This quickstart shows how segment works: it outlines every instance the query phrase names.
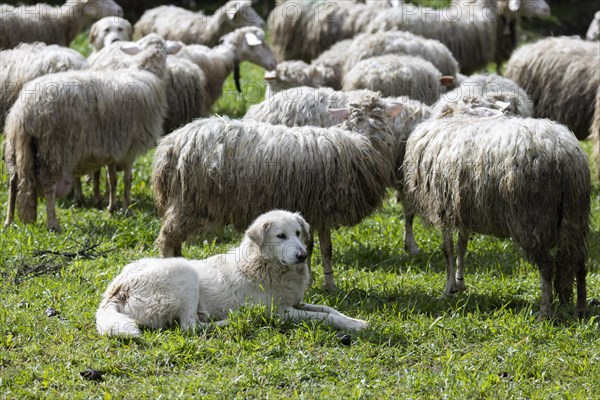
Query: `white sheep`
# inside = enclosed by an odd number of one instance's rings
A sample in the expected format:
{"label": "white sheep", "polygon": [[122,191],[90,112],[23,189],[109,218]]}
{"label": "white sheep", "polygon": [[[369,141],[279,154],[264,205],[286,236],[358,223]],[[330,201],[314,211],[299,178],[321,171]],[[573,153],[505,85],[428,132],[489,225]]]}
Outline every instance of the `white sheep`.
{"label": "white sheep", "polygon": [[[310,125],[322,127],[330,127],[339,124],[339,119],[327,112],[331,108],[338,108],[345,107],[353,96],[360,94],[361,92],[346,92],[325,88],[299,87],[282,91],[260,103],[250,107],[243,120],[252,120],[271,123],[275,125],[282,124],[289,127]],[[394,118],[389,120],[390,128],[394,136],[393,157],[393,167],[396,174],[392,187],[398,191],[398,200],[402,202],[403,185],[401,171],[406,140],[416,125],[429,117],[431,113],[431,109],[423,103],[405,98],[386,98],[385,101],[401,105],[401,110]],[[420,250],[414,237],[413,228],[414,214],[407,204],[403,204],[405,216],[405,225],[404,248],[412,255],[418,254]]]}
{"label": "white sheep", "polygon": [[23,43],[13,49],[0,51],[0,131],[4,125],[6,114],[17,99],[20,91],[24,84],[40,76],[68,70],[79,70],[88,68],[88,64],[85,58],[74,50],[56,45],[47,45],[43,43]]}
{"label": "white sheep", "polygon": [[600,11],[598,11],[594,14],[594,18],[590,24],[590,25],[586,34],[586,39],[592,41],[596,41],[600,39]]}
{"label": "white sheep", "polygon": [[382,56],[367,58],[357,63],[343,78],[342,89],[346,90],[367,89],[380,92],[387,97],[406,96],[429,105],[433,104],[446,90],[447,86],[453,85],[455,79],[451,76],[443,76],[439,70],[429,62],[417,57],[388,54]]}
{"label": "white sheep", "polygon": [[[166,106],[163,76],[165,72],[165,62],[167,54],[179,50],[179,45],[166,43],[156,35],[149,35],[135,44],[123,45],[122,52],[136,57],[136,64],[129,69],[118,71],[70,71],[46,75],[29,82],[24,86],[17,101],[8,114],[6,124],[5,158],[9,175],[9,194],[8,209],[5,226],[12,223],[16,201],[21,221],[25,223],[35,222],[36,216],[37,193],[43,193],[46,199],[47,225],[49,229],[61,231],[55,211],[56,182],[64,176],[78,176],[95,170],[104,165],[131,164],[136,157],[155,145],[162,132],[162,124]],[[111,194],[109,208],[116,208],[114,181],[109,179]],[[112,178],[115,173],[114,168],[108,168]]]}
{"label": "white sheep", "polygon": [[506,77],[518,83],[527,93],[533,101],[535,117],[551,119],[567,125],[572,129],[580,140],[585,139],[590,132],[590,128],[593,122],[597,91],[600,86],[600,75],[597,70],[600,65],[599,43],[583,40],[578,37],[549,37],[530,44],[525,45],[516,50],[506,66]]}
{"label": "white sheep", "polygon": [[[548,317],[551,312],[553,275],[555,289],[562,303],[568,302],[572,295],[573,279],[577,278],[577,309],[580,316],[586,314],[586,238],[589,228],[590,198],[590,175],[587,157],[575,137],[566,127],[548,120],[494,115],[497,110],[475,109],[466,114],[459,106],[456,111],[424,122],[415,129],[408,139],[403,167],[406,199],[425,221],[442,230],[444,255],[446,259],[446,285],[443,297],[464,289],[464,258],[470,233],[481,233],[503,238],[509,237],[522,247],[528,259],[539,267],[541,279],[541,298],[540,317]],[[458,229],[457,257],[455,273],[453,234]],[[551,253],[552,248],[558,248],[555,257]]]}
{"label": "white sheep", "polygon": [[201,44],[212,47],[217,44],[220,38],[226,34],[238,28],[248,26],[265,27],[265,22],[252,7],[252,0],[231,0],[226,3],[211,16],[207,16],[200,12],[194,12],[174,6],[160,6],[146,11],[136,23],[134,27],[134,36],[139,37],[154,32],[166,39],[183,42],[187,44]]}
{"label": "white sheep", "polygon": [[328,128],[308,127],[289,127],[246,120],[238,121],[221,118],[198,119],[161,139],[155,153],[152,180],[158,210],[163,222],[157,242],[162,257],[181,255],[181,244],[194,233],[229,224],[240,230],[264,210],[279,208],[300,211],[318,234],[320,239],[326,287],[330,290],[336,290],[331,267],[331,230],[343,225],[354,225],[380,206],[392,179],[392,159],[393,137],[384,118],[385,113],[397,112],[398,106],[388,106],[371,93],[353,101],[347,109],[336,109],[333,113],[347,118],[340,126]]}
{"label": "white sheep", "polygon": [[119,17],[104,17],[93,24],[90,29],[89,36],[89,44],[93,47],[93,51],[98,51],[111,44],[118,41],[130,41],[132,36],[133,30],[131,23],[126,19]]}
{"label": "white sheep", "polygon": [[0,49],[12,48],[23,42],[43,42],[49,44],[55,44],[67,46],[84,27],[88,22],[107,16],[123,16],[123,9],[112,0],[69,0],[59,7],[54,7],[44,3],[39,3],[32,6],[28,5],[13,7],[5,5],[0,5]]}

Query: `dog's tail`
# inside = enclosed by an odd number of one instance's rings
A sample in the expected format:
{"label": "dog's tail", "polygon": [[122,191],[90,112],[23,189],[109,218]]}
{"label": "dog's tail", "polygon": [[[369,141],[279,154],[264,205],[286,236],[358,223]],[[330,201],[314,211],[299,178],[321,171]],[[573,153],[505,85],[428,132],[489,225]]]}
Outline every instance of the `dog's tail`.
{"label": "dog's tail", "polygon": [[122,304],[120,304],[118,300],[107,298],[103,300],[103,301],[97,311],[96,316],[96,327],[98,332],[102,335],[126,337],[134,338],[140,336],[140,330],[135,320],[128,316],[122,313]]}

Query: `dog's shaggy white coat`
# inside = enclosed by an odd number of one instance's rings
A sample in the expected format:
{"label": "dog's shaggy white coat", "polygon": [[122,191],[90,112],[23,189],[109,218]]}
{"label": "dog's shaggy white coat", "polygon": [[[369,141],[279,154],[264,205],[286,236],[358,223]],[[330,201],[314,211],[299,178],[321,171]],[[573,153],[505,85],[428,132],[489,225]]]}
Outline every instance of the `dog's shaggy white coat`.
{"label": "dog's shaggy white coat", "polygon": [[322,321],[338,329],[360,330],[368,326],[365,321],[348,317],[329,307],[301,303],[310,278],[306,262],[307,252],[303,241],[307,238],[309,227],[301,215],[279,210],[274,210],[259,216],[249,227],[240,246],[225,254],[218,255],[202,260],[188,260],[181,258],[155,259],[143,259],[127,265],[108,287],[96,314],[97,329],[99,333],[114,336],[136,337],[140,335],[140,325],[156,329],[166,327],[176,320],[184,331],[213,321],[217,325],[225,324],[229,312],[245,305],[264,305],[269,312],[272,307],[281,318],[294,322],[313,319]]}

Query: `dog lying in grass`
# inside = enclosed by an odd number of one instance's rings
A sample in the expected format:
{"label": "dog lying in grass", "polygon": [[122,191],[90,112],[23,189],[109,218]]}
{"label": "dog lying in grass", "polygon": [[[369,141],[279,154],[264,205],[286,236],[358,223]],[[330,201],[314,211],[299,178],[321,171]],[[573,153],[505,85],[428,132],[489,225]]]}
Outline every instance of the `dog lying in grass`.
{"label": "dog lying in grass", "polygon": [[259,216],[246,231],[241,245],[227,253],[200,260],[188,260],[183,258],[143,259],[127,265],[108,287],[96,314],[97,329],[99,333],[112,336],[139,337],[141,326],[157,329],[167,327],[176,320],[183,331],[207,324],[224,325],[229,311],[247,305],[264,305],[269,312],[273,309],[282,319],[296,323],[305,320],[319,320],[341,330],[359,330],[368,327],[365,321],[348,317],[330,307],[301,303],[310,278],[306,262],[307,256],[304,239],[308,237],[309,226],[300,215],[285,211],[275,210]]}

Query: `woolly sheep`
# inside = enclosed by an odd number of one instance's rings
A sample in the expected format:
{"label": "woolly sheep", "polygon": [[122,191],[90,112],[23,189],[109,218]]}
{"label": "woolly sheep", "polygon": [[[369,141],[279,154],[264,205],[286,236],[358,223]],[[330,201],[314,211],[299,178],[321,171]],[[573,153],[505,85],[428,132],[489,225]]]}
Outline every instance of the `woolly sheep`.
{"label": "woolly sheep", "polygon": [[[339,124],[339,120],[327,111],[331,108],[338,108],[345,107],[352,97],[369,91],[344,92],[326,88],[299,87],[292,89],[285,90],[258,104],[251,106],[244,117],[244,120],[252,120],[274,124],[282,124],[290,127],[312,125],[322,127],[330,127]],[[394,170],[397,174],[393,186],[399,192],[398,199],[402,201],[403,186],[401,173],[405,142],[416,125],[429,117],[432,112],[429,107],[420,102],[403,98],[387,98],[386,101],[402,105],[401,110],[393,119],[389,120],[391,130],[394,136],[393,157]],[[412,226],[413,226],[414,214],[408,206],[403,204],[405,215],[405,231],[404,244],[405,250],[414,255],[419,253],[419,248],[414,237]]]}
{"label": "woolly sheep", "polygon": [[513,55],[506,66],[506,77],[518,83],[527,93],[531,98],[534,104],[534,112],[536,117],[552,119],[569,126],[579,139],[585,139],[588,135],[593,119],[597,90],[600,85],[600,75],[597,70],[600,63],[600,53],[598,49],[598,43],[582,40],[577,37],[550,37],[520,47]]}
{"label": "woolly sheep", "polygon": [[330,290],[336,290],[331,268],[331,230],[343,225],[355,225],[380,205],[392,178],[391,150],[393,145],[393,137],[384,119],[384,111],[393,112],[395,107],[386,106],[377,96],[367,95],[351,103],[348,109],[337,109],[332,112],[348,118],[338,127],[327,128],[309,127],[288,127],[246,120],[238,121],[219,118],[199,119],[161,139],[155,154],[152,181],[157,207],[163,223],[157,242],[162,257],[181,255],[181,245],[191,234],[231,223],[240,230],[265,210],[280,208],[299,211],[318,233],[321,245],[326,287]]}
{"label": "woolly sheep", "polygon": [[[408,138],[403,167],[406,199],[425,221],[442,230],[447,271],[444,297],[464,289],[464,258],[470,233],[487,234],[502,238],[509,237],[522,247],[528,259],[539,267],[541,279],[541,298],[540,317],[548,317],[551,311],[553,271],[555,290],[562,303],[568,303],[572,294],[573,278],[577,277],[577,308],[579,316],[586,314],[586,238],[589,227],[590,199],[590,175],[586,156],[575,137],[566,127],[548,120],[503,116],[486,117],[485,109],[481,115],[448,114],[438,119],[433,118],[420,124]],[[455,276],[453,233],[458,230],[456,270]],[[550,250],[557,247],[556,256],[552,256]]]}
{"label": "woolly sheep", "polygon": [[600,11],[597,11],[594,16],[594,18],[591,23],[586,34],[586,39],[592,41],[596,41],[600,39]]}
{"label": "woolly sheep", "polygon": [[381,92],[385,96],[390,97],[404,95],[429,105],[433,104],[445,90],[445,86],[453,85],[454,77],[444,76],[429,62],[417,57],[388,54],[381,56],[369,58],[357,63],[343,78],[342,90],[368,89]]}
{"label": "woolly sheep", "polygon": [[0,131],[4,124],[6,114],[17,99],[20,91],[25,83],[43,75],[69,70],[79,70],[88,68],[88,64],[84,57],[74,50],[56,45],[47,45],[43,43],[23,43],[13,49],[0,51]]}
{"label": "woolly sheep", "polygon": [[123,9],[112,0],[69,0],[59,7],[54,7],[44,3],[14,7],[0,4],[0,49],[12,48],[23,42],[43,42],[49,44],[55,44],[67,46],[84,27],[88,21],[106,16],[123,16]]}
{"label": "woolly sheep", "polygon": [[508,56],[516,44],[517,36],[515,21],[517,12],[530,16],[549,16],[549,7],[544,0],[475,0],[455,0],[449,8],[435,9],[408,4],[398,8],[391,8],[380,14],[363,30],[367,32],[403,30],[429,38],[438,40],[447,46],[459,63],[462,72],[468,74],[485,67],[489,62],[504,59]]}
{"label": "woolly sheep", "polygon": [[133,29],[131,23],[126,19],[119,17],[106,17],[97,21],[91,26],[89,34],[89,42],[95,52],[117,41],[130,41],[131,39]]}
{"label": "woolly sheep", "polygon": [[[529,97],[522,88],[513,81],[497,75],[494,74],[490,75],[474,75],[465,79],[459,87],[441,96],[434,106],[434,116],[444,115],[449,111],[456,112],[455,103],[460,103],[467,108],[471,108],[478,102],[473,100],[481,98],[491,100],[478,106],[499,110],[505,113],[513,115],[518,115],[526,117],[533,117],[533,103]],[[453,103],[451,107],[447,105]]]}
{"label": "woolly sheep", "polygon": [[[56,182],[64,176],[76,176],[93,171],[106,164],[131,164],[135,158],[153,146],[162,132],[161,128],[166,106],[163,79],[166,55],[178,50],[178,45],[168,45],[156,35],[149,35],[138,42],[122,47],[125,53],[135,55],[136,65],[125,71],[69,71],[43,76],[27,83],[21,92],[20,97],[8,114],[6,125],[5,155],[9,179],[9,194],[8,209],[5,226],[12,223],[16,201],[21,221],[25,223],[35,222],[36,217],[37,192],[43,193],[46,199],[47,225],[49,229],[61,231],[55,211]],[[110,206],[114,205],[114,185],[109,181],[111,191]],[[110,167],[109,172],[116,172]]]}
{"label": "woolly sheep", "polygon": [[134,36],[139,37],[154,32],[166,39],[183,42],[187,44],[201,44],[212,47],[216,45],[221,37],[238,28],[248,26],[265,27],[265,22],[252,7],[252,0],[231,0],[221,7],[212,16],[207,16],[200,12],[194,12],[174,6],[160,6],[146,11],[137,22],[134,27]]}

